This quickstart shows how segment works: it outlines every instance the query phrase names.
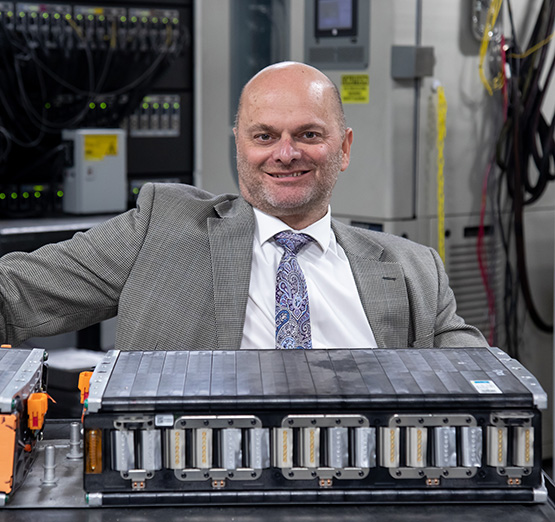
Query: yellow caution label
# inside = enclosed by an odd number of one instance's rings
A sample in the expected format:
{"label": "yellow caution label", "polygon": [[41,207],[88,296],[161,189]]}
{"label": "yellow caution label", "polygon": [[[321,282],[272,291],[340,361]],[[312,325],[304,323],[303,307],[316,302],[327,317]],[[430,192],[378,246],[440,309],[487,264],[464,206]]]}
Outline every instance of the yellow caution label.
{"label": "yellow caution label", "polygon": [[117,156],[118,152],[118,135],[113,134],[99,135],[95,134],[93,135],[85,135],[84,140],[84,152],[85,160],[90,161],[101,160],[108,156]]}
{"label": "yellow caution label", "polygon": [[344,104],[369,104],[369,74],[351,74],[349,75],[342,75],[341,80],[341,97]]}

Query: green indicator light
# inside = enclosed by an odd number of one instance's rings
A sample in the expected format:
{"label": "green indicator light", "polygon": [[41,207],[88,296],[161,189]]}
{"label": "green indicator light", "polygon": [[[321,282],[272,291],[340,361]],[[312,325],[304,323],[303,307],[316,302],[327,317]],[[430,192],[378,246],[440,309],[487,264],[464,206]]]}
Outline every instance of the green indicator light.
{"label": "green indicator light", "polygon": [[22,195],[24,199],[28,199],[30,195],[28,192],[24,192]]}
{"label": "green indicator light", "polygon": [[31,15],[32,18],[37,18],[38,14],[36,12],[32,12]]}
{"label": "green indicator light", "polygon": [[0,200],[2,200],[6,199],[6,194],[4,193],[0,193]]}
{"label": "green indicator light", "polygon": [[132,192],[136,195],[139,194],[139,190],[140,192],[139,188],[134,187]]}
{"label": "green indicator light", "polygon": [[20,18],[24,18],[25,17],[25,13],[24,12],[20,12],[19,15]]}
{"label": "green indicator light", "polygon": [[127,20],[128,19],[124,16],[123,16],[120,18],[121,22],[126,22]]}
{"label": "green indicator light", "polygon": [[89,16],[88,14],[88,19],[89,21],[93,21],[94,19],[94,17],[91,13]]}
{"label": "green indicator light", "polygon": [[156,24],[157,22],[158,24],[158,19],[157,17],[153,17],[152,20],[152,22]]}
{"label": "green indicator light", "polygon": [[70,15],[69,13],[65,15],[66,20],[70,20],[71,18],[71,13]]}
{"label": "green indicator light", "polygon": [[55,19],[58,20],[62,17],[61,16],[59,13],[55,13],[54,16]]}
{"label": "green indicator light", "polygon": [[40,191],[44,190],[44,186],[40,185],[36,185],[32,188],[36,191]]}
{"label": "green indicator light", "polygon": [[173,106],[173,108],[177,110],[178,109],[180,108],[180,104],[178,103],[174,103]]}
{"label": "green indicator light", "polygon": [[144,16],[141,18],[141,20],[143,23],[147,23],[148,22],[148,18]]}
{"label": "green indicator light", "polygon": [[154,109],[159,109],[159,105],[160,106],[158,103],[154,103],[153,106]]}
{"label": "green indicator light", "polygon": [[15,198],[16,200],[18,196],[17,193],[13,192],[11,194],[11,198],[15,200]]}
{"label": "green indicator light", "polygon": [[107,108],[107,104],[104,102],[103,101],[100,105],[101,110],[102,109],[106,109]]}
{"label": "green indicator light", "polygon": [[94,102],[92,102],[89,104],[89,108],[91,109],[95,109],[96,106]]}
{"label": "green indicator light", "polygon": [[47,13],[43,13],[42,15],[44,19],[48,19],[49,18],[49,14]]}
{"label": "green indicator light", "polygon": [[83,20],[83,16],[82,14],[78,14],[76,18],[80,21]]}
{"label": "green indicator light", "polygon": [[173,18],[173,24],[177,24],[176,25],[179,23],[179,19],[177,18]]}
{"label": "green indicator light", "polygon": [[34,193],[34,197],[36,198],[40,198],[41,196],[41,192],[37,191],[35,192]]}
{"label": "green indicator light", "polygon": [[163,104],[163,108],[167,110],[170,108],[170,104],[166,102]]}
{"label": "green indicator light", "polygon": [[13,17],[14,14],[13,11],[8,11],[7,14],[8,17]]}
{"label": "green indicator light", "polygon": [[46,104],[45,102],[45,107],[46,109],[50,109],[51,107],[51,105],[48,101]]}
{"label": "green indicator light", "polygon": [[132,23],[136,23],[138,20],[136,16],[133,16],[131,19]]}
{"label": "green indicator light", "polygon": [[61,196],[62,198],[64,194],[63,191],[59,190],[57,193],[57,196],[61,198]]}
{"label": "green indicator light", "polygon": [[149,108],[149,104],[147,103],[143,103],[142,107],[144,108],[142,109],[146,109],[145,110]]}
{"label": "green indicator light", "polygon": [[99,17],[99,21],[103,21],[102,22],[105,20],[105,16],[104,15],[100,15]]}
{"label": "green indicator light", "polygon": [[162,19],[163,23],[166,24],[169,22],[169,19],[165,17],[165,18]]}

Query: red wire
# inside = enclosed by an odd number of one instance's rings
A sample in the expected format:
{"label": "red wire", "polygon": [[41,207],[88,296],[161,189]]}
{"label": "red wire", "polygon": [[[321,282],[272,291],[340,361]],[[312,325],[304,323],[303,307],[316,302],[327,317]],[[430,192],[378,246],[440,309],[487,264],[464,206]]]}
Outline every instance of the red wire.
{"label": "red wire", "polygon": [[[493,345],[496,317],[496,309],[495,296],[490,284],[486,259],[484,255],[485,217],[487,202],[487,193],[488,181],[494,159],[492,158],[487,166],[483,182],[480,213],[480,221],[477,242],[477,256],[481,276],[486,293],[488,304],[488,318],[489,322],[488,343]],[[503,121],[506,121],[508,116],[508,97],[506,71],[506,64],[505,41],[504,35],[501,35],[501,62],[503,81],[502,85]]]}

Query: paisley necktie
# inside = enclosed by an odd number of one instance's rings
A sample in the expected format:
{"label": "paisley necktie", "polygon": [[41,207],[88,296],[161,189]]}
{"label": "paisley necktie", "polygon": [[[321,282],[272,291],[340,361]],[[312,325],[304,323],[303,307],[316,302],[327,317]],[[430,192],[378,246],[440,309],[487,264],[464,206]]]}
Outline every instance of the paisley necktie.
{"label": "paisley necktie", "polygon": [[275,242],[283,248],[284,252],[277,270],[276,285],[276,306],[275,311],[276,333],[275,344],[277,349],[312,349],[309,305],[307,288],[305,279],[297,259],[297,253],[314,238],[304,234],[298,234],[288,231],[278,233],[274,236]]}

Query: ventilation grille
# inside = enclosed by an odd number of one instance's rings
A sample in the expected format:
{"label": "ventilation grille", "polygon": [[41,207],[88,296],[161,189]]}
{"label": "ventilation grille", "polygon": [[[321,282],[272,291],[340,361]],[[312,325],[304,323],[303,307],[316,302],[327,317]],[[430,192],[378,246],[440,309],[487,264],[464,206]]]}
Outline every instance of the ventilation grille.
{"label": "ventilation grille", "polygon": [[[491,332],[490,320],[488,309],[488,299],[478,262],[476,237],[466,237],[456,242],[450,239],[447,245],[448,249],[446,253],[447,257],[446,263],[451,287],[456,297],[459,315],[464,318],[466,322],[475,326],[488,338]],[[483,250],[487,268],[489,285],[499,314],[497,303],[501,288],[503,269],[501,244],[495,240],[495,236],[485,236],[483,243]]]}

